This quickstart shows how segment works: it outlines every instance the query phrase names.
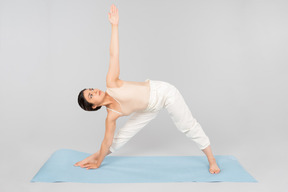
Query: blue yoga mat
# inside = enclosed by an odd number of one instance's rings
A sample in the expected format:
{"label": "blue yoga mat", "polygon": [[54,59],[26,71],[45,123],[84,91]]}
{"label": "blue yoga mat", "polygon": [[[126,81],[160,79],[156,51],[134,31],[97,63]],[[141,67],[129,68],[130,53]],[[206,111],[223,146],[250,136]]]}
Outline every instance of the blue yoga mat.
{"label": "blue yoga mat", "polygon": [[61,149],[54,152],[33,178],[30,182],[69,182],[92,183],[153,183],[176,182],[258,182],[242,167],[234,156],[215,155],[216,162],[221,170],[219,174],[211,174],[209,171],[209,163],[206,156],[111,156],[107,155],[98,169],[88,169],[74,166],[75,163],[82,160],[91,155],[91,154],[68,149]]}

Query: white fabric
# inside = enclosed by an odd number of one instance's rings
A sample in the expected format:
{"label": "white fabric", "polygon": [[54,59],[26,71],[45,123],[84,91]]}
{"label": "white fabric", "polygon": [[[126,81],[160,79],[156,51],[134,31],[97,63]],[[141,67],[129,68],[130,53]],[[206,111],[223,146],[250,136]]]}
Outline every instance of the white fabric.
{"label": "white fabric", "polygon": [[201,126],[193,116],[183,97],[177,88],[169,83],[166,82],[147,79],[146,81],[150,80],[150,95],[148,107],[142,111],[134,112],[125,124],[118,131],[113,140],[113,142],[110,148],[110,152],[114,152],[120,148],[125,144],[146,125],[158,115],[159,111],[163,108],[167,110],[169,115],[173,121],[178,130],[185,134],[187,137],[196,143],[199,149],[203,150],[210,145],[210,141],[208,137],[203,130]]}

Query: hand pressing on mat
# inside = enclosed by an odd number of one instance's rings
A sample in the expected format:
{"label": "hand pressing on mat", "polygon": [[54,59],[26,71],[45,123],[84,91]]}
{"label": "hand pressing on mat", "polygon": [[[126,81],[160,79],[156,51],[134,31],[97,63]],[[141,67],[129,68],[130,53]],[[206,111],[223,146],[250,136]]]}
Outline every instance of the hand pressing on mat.
{"label": "hand pressing on mat", "polygon": [[97,151],[97,152],[89,156],[83,160],[78,162],[73,165],[75,166],[79,166],[83,168],[85,164],[86,165],[90,163],[97,163],[97,160],[99,155],[99,151]]}
{"label": "hand pressing on mat", "polygon": [[99,166],[97,162],[93,163],[94,162],[90,162],[85,164],[84,163],[83,168],[90,169],[96,169],[100,167],[100,164]]}
{"label": "hand pressing on mat", "polygon": [[[98,155],[97,159],[93,161],[93,160],[87,163],[83,164],[83,166],[81,166],[82,168],[91,169],[95,169],[99,168],[102,163],[102,162],[107,154],[110,154],[111,153],[109,149],[105,147],[107,145],[101,145],[101,148]],[[103,148],[106,148],[104,149],[105,151],[103,154]],[[101,154],[101,150],[102,148],[102,152]],[[106,151],[106,155],[105,154]]]}

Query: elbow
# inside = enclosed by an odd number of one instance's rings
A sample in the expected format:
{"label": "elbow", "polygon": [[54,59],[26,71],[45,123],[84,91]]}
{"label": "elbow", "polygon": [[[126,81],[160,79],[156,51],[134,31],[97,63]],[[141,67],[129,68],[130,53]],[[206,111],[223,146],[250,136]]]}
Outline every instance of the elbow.
{"label": "elbow", "polygon": [[110,58],[119,58],[119,53],[111,52],[110,53]]}

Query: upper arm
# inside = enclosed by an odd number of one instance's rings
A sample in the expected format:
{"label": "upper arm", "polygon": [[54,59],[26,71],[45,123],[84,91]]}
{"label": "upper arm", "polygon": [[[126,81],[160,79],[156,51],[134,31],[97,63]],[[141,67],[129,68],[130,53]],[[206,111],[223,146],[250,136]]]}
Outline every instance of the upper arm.
{"label": "upper arm", "polygon": [[119,79],[120,71],[119,60],[119,56],[110,56],[110,59],[108,72],[106,77],[106,81],[108,82],[117,81],[115,80]]}

